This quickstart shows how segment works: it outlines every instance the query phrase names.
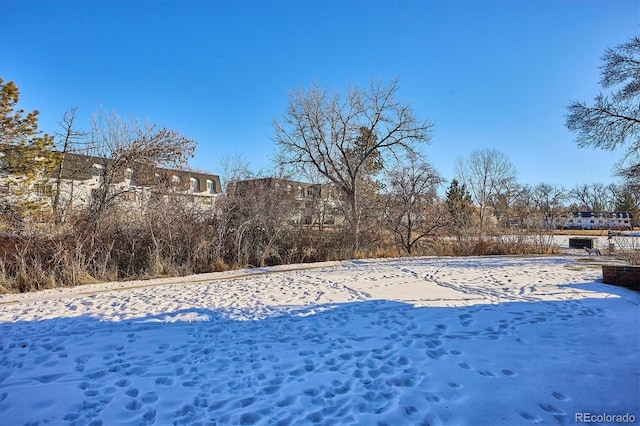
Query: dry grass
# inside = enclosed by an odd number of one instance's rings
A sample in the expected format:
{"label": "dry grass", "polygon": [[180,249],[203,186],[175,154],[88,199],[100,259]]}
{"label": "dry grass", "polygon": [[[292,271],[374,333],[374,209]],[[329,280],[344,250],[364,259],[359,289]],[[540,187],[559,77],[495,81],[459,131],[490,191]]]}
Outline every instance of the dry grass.
{"label": "dry grass", "polygon": [[378,258],[393,258],[398,257],[398,251],[391,248],[378,248],[373,252],[373,257]]}
{"label": "dry grass", "polygon": [[[112,214],[95,230],[82,226],[83,222],[77,221],[78,225],[49,233],[42,227],[34,228],[31,233],[16,237],[10,233],[0,237],[0,292],[21,292],[107,281],[171,277],[241,268],[259,264],[261,253],[263,262],[269,265],[366,258],[391,258],[407,255],[390,234],[379,228],[370,229],[359,250],[353,252],[353,238],[348,229],[338,228],[322,231],[301,227],[290,227],[274,235],[266,235],[262,226],[240,234],[238,230],[246,218],[240,215],[221,222],[215,217],[201,217],[188,210],[169,205],[165,208],[150,209],[148,215],[133,220],[125,214]],[[453,256],[545,254],[557,253],[557,247],[549,242],[553,236],[545,234],[532,239],[532,234],[511,234],[481,238],[471,234],[456,238],[437,235],[415,244],[412,256],[428,255]],[[606,235],[606,231],[556,231],[554,235]],[[264,241],[273,236],[269,242],[269,258],[264,258]]]}

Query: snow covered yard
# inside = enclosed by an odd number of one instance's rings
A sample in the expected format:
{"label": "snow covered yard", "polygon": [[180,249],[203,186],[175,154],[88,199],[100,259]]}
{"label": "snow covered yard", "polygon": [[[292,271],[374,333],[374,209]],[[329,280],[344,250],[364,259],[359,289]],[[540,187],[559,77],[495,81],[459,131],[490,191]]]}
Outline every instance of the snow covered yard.
{"label": "snow covered yard", "polygon": [[347,262],[202,275],[185,279],[107,284],[0,297],[0,425],[37,424],[360,424],[364,425],[463,424],[574,424],[577,415],[632,415],[640,422],[640,301],[637,292],[596,282],[602,272],[573,256],[538,257],[428,258]]}

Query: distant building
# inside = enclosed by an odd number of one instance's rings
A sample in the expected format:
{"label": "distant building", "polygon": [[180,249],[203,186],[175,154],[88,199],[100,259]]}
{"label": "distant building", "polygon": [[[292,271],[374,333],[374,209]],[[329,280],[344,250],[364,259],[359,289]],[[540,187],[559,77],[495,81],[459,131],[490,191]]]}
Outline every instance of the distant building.
{"label": "distant building", "polygon": [[[152,194],[183,198],[187,201],[207,205],[213,205],[215,196],[221,193],[220,177],[216,175],[192,171],[161,168],[142,163],[135,162],[119,169],[109,189],[120,194],[119,201],[133,205],[142,203],[145,196]],[[112,160],[104,158],[66,152],[61,172],[59,204],[68,212],[75,208],[89,205],[93,193],[104,181],[105,170],[112,164]],[[31,188],[28,197],[51,203],[57,190],[57,172],[50,176],[44,176]],[[13,187],[16,177],[0,169],[0,192],[11,197]],[[12,147],[0,145],[0,162],[6,161]]]}
{"label": "distant building", "polygon": [[580,212],[573,212],[571,217],[565,217],[562,224],[562,228],[567,229],[579,229],[583,230],[606,229],[631,230],[633,226],[633,215],[626,212],[602,212],[582,211]]}
{"label": "distant building", "polygon": [[288,220],[293,223],[320,227],[336,225],[344,223],[344,216],[338,190],[333,185],[315,184],[279,178],[270,177],[237,181],[231,190],[239,194],[258,193],[262,190],[268,190],[282,191],[283,195],[291,196],[297,205],[297,212]]}

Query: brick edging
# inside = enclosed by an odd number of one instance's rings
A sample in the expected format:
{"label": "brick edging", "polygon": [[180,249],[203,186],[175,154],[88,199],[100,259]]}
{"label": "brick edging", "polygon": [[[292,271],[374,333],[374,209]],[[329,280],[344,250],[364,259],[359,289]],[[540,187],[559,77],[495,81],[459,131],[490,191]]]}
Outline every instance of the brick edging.
{"label": "brick edging", "polygon": [[607,284],[612,284],[622,286],[636,291],[640,291],[640,265],[602,265],[603,278],[603,282]]}

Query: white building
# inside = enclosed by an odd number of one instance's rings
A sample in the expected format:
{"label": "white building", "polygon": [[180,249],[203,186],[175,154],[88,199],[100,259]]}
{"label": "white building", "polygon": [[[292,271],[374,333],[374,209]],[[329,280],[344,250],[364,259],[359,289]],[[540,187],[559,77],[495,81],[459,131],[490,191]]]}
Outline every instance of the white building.
{"label": "white building", "polygon": [[[220,176],[199,172],[161,168],[142,164],[133,163],[123,168],[119,168],[112,177],[109,190],[113,195],[117,193],[121,202],[140,205],[147,195],[154,194],[161,194],[174,197],[183,197],[186,201],[207,205],[213,205],[216,196],[221,193]],[[60,180],[60,191],[57,191],[58,173],[38,179],[38,183],[34,184],[27,195],[30,199],[53,203],[55,195],[59,194],[58,205],[68,212],[89,205],[94,192],[102,186],[108,168],[112,166],[112,161],[108,159],[78,154],[66,153],[62,165]],[[6,172],[0,171],[0,189],[9,200],[12,195],[12,186],[16,184],[16,177]],[[0,157],[5,157],[5,152],[0,152]]]}
{"label": "white building", "polygon": [[582,212],[573,212],[572,216],[564,218],[563,228],[568,229],[580,229],[584,230],[603,229],[610,229],[631,230],[633,226],[633,218],[632,214],[625,212],[615,212],[611,213],[607,212],[598,212],[584,211]]}

